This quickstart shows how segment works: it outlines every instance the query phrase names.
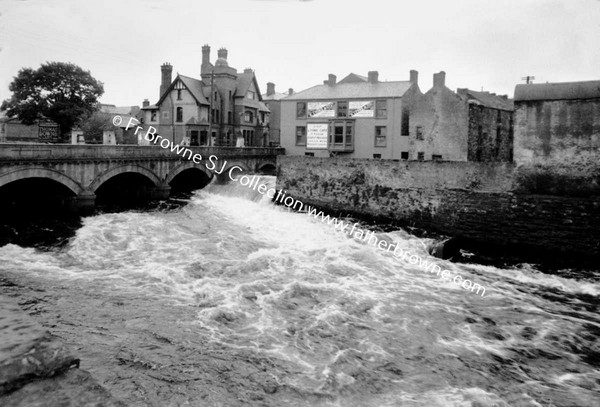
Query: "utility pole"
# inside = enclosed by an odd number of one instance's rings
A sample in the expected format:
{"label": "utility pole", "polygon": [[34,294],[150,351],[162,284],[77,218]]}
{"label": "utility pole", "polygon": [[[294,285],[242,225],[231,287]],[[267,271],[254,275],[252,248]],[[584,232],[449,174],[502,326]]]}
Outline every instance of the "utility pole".
{"label": "utility pole", "polygon": [[526,84],[531,84],[535,78],[535,76],[533,76],[527,75],[529,76],[522,77],[521,80],[525,80],[526,82]]}

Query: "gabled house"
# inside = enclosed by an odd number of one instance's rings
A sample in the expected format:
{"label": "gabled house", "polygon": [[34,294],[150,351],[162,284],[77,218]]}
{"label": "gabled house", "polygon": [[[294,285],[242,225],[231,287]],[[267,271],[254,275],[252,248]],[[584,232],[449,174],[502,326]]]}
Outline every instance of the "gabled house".
{"label": "gabled house", "polygon": [[177,143],[204,146],[268,146],[269,110],[263,102],[254,71],[246,68],[241,74],[227,64],[227,50],[223,48],[218,51],[218,58],[213,65],[210,61],[210,47],[206,44],[202,49],[202,61],[200,78],[193,78],[179,74],[172,80],[172,66],[166,63],[161,66],[161,83],[158,101],[152,106],[145,100],[143,107],[143,127],[154,126],[160,135]]}

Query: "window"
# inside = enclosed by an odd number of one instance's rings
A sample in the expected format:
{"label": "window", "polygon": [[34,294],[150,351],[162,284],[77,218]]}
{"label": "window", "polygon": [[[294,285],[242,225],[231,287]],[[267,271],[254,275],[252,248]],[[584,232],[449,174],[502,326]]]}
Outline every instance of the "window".
{"label": "window", "polygon": [[401,152],[401,159],[406,160],[410,159],[409,158],[409,153],[408,151],[405,151]]}
{"label": "window", "polygon": [[424,152],[418,152],[417,154],[417,158],[419,161],[423,161],[424,159]]}
{"label": "window", "polygon": [[297,102],[297,113],[296,115],[297,119],[306,118],[306,102]]}
{"label": "window", "polygon": [[381,159],[381,154],[373,154],[373,158],[376,159]]}
{"label": "window", "polygon": [[253,116],[253,112],[251,111],[246,111],[244,114],[244,119],[246,123],[252,123],[254,118]]}
{"label": "window", "polygon": [[346,150],[353,148],[354,121],[349,120],[347,121],[334,121],[330,124],[329,129],[328,140],[330,148]]}
{"label": "window", "polygon": [[156,122],[157,120],[157,112],[158,111],[154,110],[152,111],[151,112],[151,116],[150,121],[152,122]]}
{"label": "window", "polygon": [[178,122],[182,122],[183,120],[183,108],[181,107],[177,107],[176,110],[176,121]]}
{"label": "window", "polygon": [[208,144],[208,132],[205,130],[204,130],[200,132],[200,139],[199,143],[202,147],[203,146]]}
{"label": "window", "polygon": [[353,128],[352,124],[348,123],[347,125],[346,123],[346,140],[345,144],[348,146],[352,146],[353,144],[353,137],[352,139],[353,133]]}
{"label": "window", "polygon": [[346,101],[340,101],[338,102],[337,103],[337,117],[347,117],[348,109],[348,102]]}
{"label": "window", "polygon": [[169,112],[167,111],[163,111],[162,114],[163,119],[168,119],[169,117]]}
{"label": "window", "polygon": [[306,145],[306,127],[304,126],[299,126],[297,127],[296,128],[296,145],[299,146]]}
{"label": "window", "polygon": [[198,146],[199,144],[199,132],[196,130],[192,130],[190,133],[190,145],[193,146]]}
{"label": "window", "polygon": [[215,91],[214,94],[214,99],[212,100],[217,101],[218,95],[217,91]]}
{"label": "window", "polygon": [[386,118],[387,116],[387,100],[376,100],[376,117],[379,118]]}
{"label": "window", "polygon": [[312,152],[305,152],[305,156],[307,156],[314,157],[314,153]]}
{"label": "window", "polygon": [[229,100],[232,100],[232,92],[230,89],[229,94]]}
{"label": "window", "polygon": [[422,126],[416,126],[416,139],[419,140],[423,140],[423,131]]}
{"label": "window", "polygon": [[250,99],[255,99],[255,93],[252,91],[248,91],[247,94],[247,98]]}
{"label": "window", "polygon": [[233,112],[229,111],[227,117],[227,124],[232,124],[232,113]]}
{"label": "window", "polygon": [[442,155],[434,155],[436,154],[432,155],[432,160],[435,161],[441,161],[442,159]]}
{"label": "window", "polygon": [[501,112],[499,109],[497,112],[497,125],[501,125],[502,123],[502,117]]}
{"label": "window", "polygon": [[376,126],[375,129],[375,139],[374,146],[377,147],[386,147],[386,142],[387,130],[386,126]]}
{"label": "window", "polygon": [[404,136],[409,136],[409,122],[410,124],[409,117],[409,112],[407,108],[403,108],[402,110],[401,121],[401,135]]}
{"label": "window", "polygon": [[182,100],[182,93],[181,89],[178,89],[177,92],[177,100]]}

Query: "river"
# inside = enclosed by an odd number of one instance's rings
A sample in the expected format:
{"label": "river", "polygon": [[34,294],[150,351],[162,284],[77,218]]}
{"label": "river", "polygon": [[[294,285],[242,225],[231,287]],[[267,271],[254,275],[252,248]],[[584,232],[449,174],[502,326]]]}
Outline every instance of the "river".
{"label": "river", "polygon": [[[240,185],[208,185],[175,208],[100,214],[84,218],[74,236],[61,246],[36,248],[7,244],[0,248],[0,272],[18,286],[24,303],[49,330],[74,348],[84,368],[114,395],[132,406],[476,406],[600,406],[600,273],[564,271],[546,275],[527,263],[507,268],[437,261],[442,267],[487,287],[484,296],[467,291],[342,233],[306,215],[273,205],[263,196]],[[425,247],[429,241],[400,231],[378,232],[377,236],[429,260]],[[263,177],[263,182],[273,185],[273,177]]]}

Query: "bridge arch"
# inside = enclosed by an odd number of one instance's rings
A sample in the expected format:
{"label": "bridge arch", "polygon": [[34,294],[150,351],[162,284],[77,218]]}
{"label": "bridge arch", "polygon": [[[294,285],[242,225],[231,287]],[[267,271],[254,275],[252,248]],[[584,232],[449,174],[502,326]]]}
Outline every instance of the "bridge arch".
{"label": "bridge arch", "polygon": [[150,180],[155,186],[160,186],[162,182],[160,178],[152,171],[146,168],[139,165],[132,164],[128,164],[113,168],[99,175],[90,185],[88,189],[91,191],[96,192],[100,186],[110,179],[120,174],[127,173],[136,173],[144,176]]}
{"label": "bridge arch", "polygon": [[42,167],[30,167],[26,168],[19,168],[6,173],[0,174],[0,187],[15,181],[31,178],[43,178],[55,181],[63,185],[72,191],[75,195],[79,195],[84,189],[79,183],[66,175],[58,171]]}
{"label": "bridge arch", "polygon": [[195,168],[203,172],[209,179],[213,179],[214,174],[206,169],[206,166],[203,164],[197,164],[188,161],[181,164],[172,169],[168,174],[165,180],[165,184],[170,184],[175,178],[178,175],[184,171],[190,169]]}
{"label": "bridge arch", "polygon": [[276,167],[276,162],[272,161],[262,161],[264,162],[260,162],[257,166],[257,171],[262,174],[273,175],[275,175],[277,166]]}

